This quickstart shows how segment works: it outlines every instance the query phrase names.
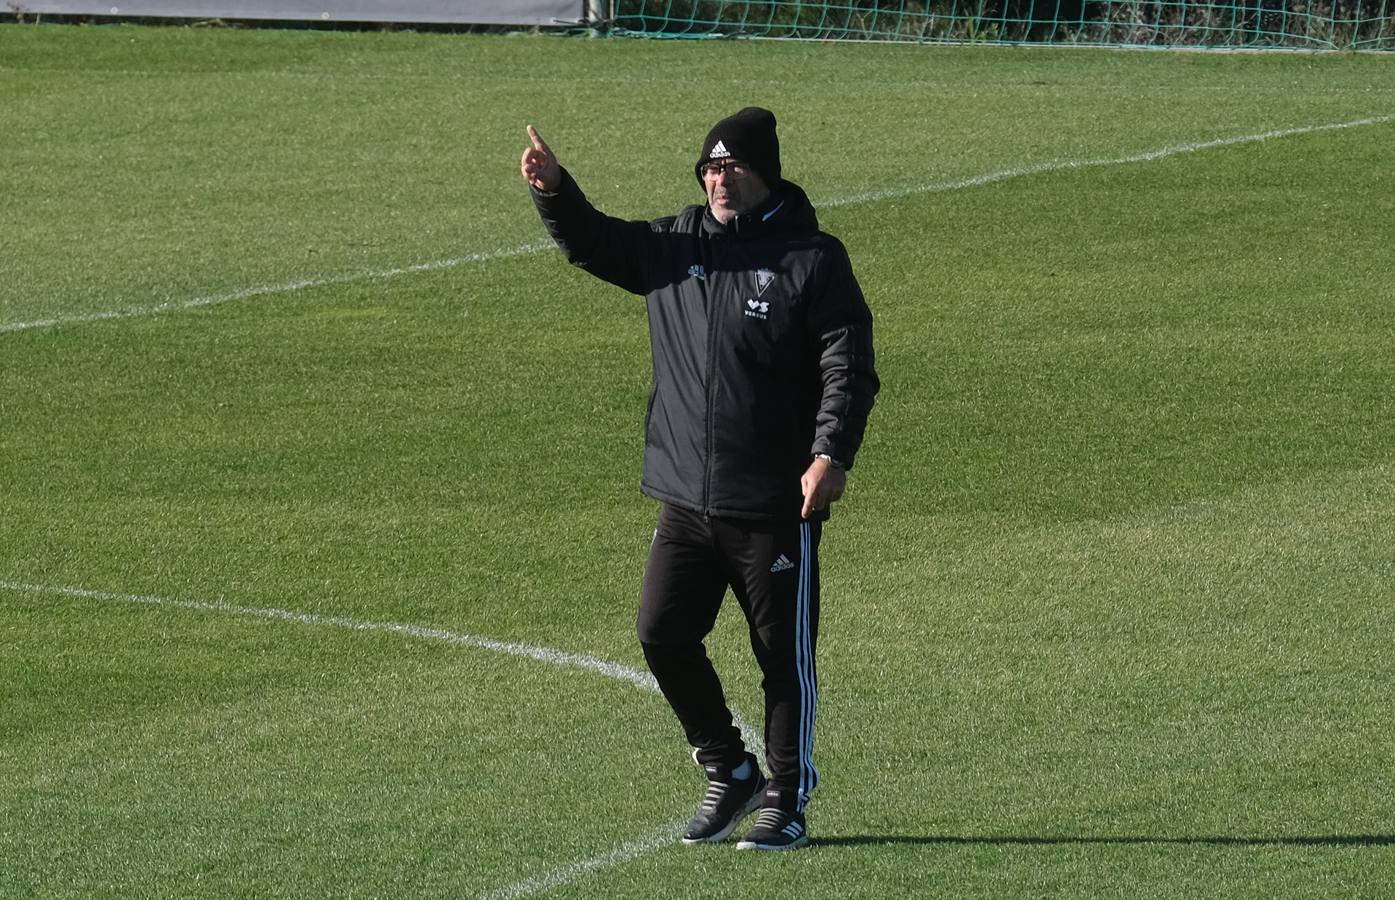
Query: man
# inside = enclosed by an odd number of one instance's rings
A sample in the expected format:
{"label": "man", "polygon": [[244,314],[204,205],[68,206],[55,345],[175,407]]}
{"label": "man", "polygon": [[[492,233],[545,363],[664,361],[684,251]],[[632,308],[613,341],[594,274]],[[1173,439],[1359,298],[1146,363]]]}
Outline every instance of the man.
{"label": "man", "polygon": [[[642,491],[663,503],[647,564],[637,628],[647,662],[709,780],[706,796],[682,837],[688,843],[725,841],[744,817],[759,808],[756,824],[737,845],[741,849],[793,850],[809,843],[804,807],[820,777],[811,760],[817,692],[815,657],[819,603],[818,546],[830,504],[842,496],[879,384],[873,365],[871,317],[841,242],[820,230],[804,190],[782,178],[775,116],[766,109],[746,108],[711,128],[694,171],[708,202],[651,222],[627,222],[598,213],[532,125],[520,168],[544,223],[570,262],[627,291],[646,296],[654,370],[647,420]],[[731,587],[748,621],[751,644],[764,675],[767,781],[756,758],[746,750],[704,646],[727,588]]]}

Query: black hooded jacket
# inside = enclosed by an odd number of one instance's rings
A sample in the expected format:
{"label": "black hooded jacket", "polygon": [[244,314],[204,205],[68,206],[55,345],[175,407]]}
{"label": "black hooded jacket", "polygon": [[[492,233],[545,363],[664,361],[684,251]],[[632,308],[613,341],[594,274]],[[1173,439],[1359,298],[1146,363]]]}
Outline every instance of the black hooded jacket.
{"label": "black hooded jacket", "polygon": [[651,497],[707,515],[771,519],[798,518],[803,502],[800,479],[815,454],[824,452],[850,469],[854,462],[879,383],[874,367],[871,316],[842,243],[819,230],[814,210],[802,188],[782,180],[763,209],[723,225],[703,206],[690,206],[675,216],[649,222],[620,220],[597,212],[565,169],[557,192],[531,191],[542,220],[570,262],[621,288],[647,298],[654,382],[648,406],[642,490]]}

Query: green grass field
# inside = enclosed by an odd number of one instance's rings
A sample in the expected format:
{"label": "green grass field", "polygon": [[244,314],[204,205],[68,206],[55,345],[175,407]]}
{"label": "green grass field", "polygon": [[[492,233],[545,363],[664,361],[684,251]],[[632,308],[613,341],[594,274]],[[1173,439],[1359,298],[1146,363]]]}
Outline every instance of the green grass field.
{"label": "green grass field", "polygon": [[[1395,287],[1395,82],[1389,57],[1185,54],[9,25],[0,26],[0,852],[0,896],[771,897],[1388,897],[1395,882]],[[749,102],[778,112],[786,166],[848,246],[875,315],[883,390],[847,497],[826,532],[814,847],[773,857],[673,841],[703,789],[663,700],[615,674],[644,670],[632,620],[656,507],[637,492],[649,360],[643,305],[536,249],[545,236],[516,172],[527,122],[535,123],[600,207],[618,215],[654,218],[699,198],[691,167],[707,126]],[[733,603],[709,644],[738,710],[758,720],[758,677]],[[475,637],[612,662],[609,674],[519,655]]]}

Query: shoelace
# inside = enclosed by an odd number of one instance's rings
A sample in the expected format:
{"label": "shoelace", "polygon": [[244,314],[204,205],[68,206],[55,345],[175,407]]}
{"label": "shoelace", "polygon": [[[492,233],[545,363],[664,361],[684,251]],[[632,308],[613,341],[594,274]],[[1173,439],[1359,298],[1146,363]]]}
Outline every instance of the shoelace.
{"label": "shoelace", "polygon": [[703,801],[701,807],[705,810],[715,810],[730,785],[722,782],[710,781]]}

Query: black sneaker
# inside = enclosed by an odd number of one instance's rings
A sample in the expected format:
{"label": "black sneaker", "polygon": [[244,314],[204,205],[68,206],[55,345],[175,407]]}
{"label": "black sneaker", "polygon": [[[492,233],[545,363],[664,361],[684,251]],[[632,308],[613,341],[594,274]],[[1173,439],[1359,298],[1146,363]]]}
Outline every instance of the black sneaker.
{"label": "black sneaker", "polygon": [[760,811],[755,825],[737,845],[737,849],[778,850],[793,850],[806,846],[809,842],[805,816],[801,813],[766,807]]}
{"label": "black sneaker", "polygon": [[731,777],[731,770],[713,766],[704,767],[709,779],[707,791],[697,812],[686,827],[682,840],[688,844],[721,842],[727,838],[743,818],[760,806],[766,781],[754,756],[746,753],[746,759],[752,768],[752,776],[741,781]]}

